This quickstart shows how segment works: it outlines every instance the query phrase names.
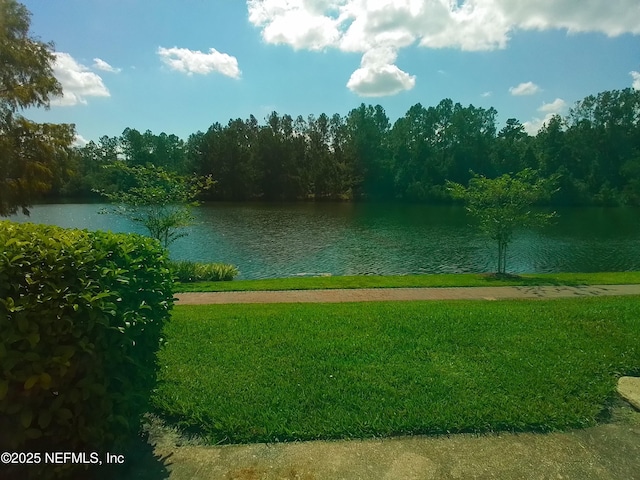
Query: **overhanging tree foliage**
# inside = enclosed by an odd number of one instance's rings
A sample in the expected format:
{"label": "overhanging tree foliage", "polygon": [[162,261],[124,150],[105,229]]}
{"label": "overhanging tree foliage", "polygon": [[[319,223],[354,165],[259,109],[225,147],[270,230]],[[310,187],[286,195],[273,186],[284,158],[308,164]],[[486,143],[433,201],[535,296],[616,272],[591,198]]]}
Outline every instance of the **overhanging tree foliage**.
{"label": "overhanging tree foliage", "polygon": [[50,97],[63,94],[61,86],[54,76],[52,66],[54,61],[53,44],[39,41],[29,35],[30,13],[24,6],[13,0],[0,0],[0,216],[7,216],[20,210],[28,215],[28,207],[36,195],[48,191],[56,180],[64,176],[67,160],[72,153],[70,147],[75,135],[73,125],[36,124],[16,113],[27,107],[49,107]]}
{"label": "overhanging tree foliage", "polygon": [[554,186],[558,177],[540,178],[535,170],[525,169],[515,175],[507,174],[491,179],[478,174],[474,174],[467,187],[455,182],[447,182],[447,187],[453,198],[463,200],[469,213],[477,219],[480,230],[498,243],[498,274],[506,274],[507,247],[512,240],[516,229],[522,227],[541,226],[547,223],[556,216],[556,212],[548,213],[536,212],[531,209],[533,205],[550,197],[554,191]]}
{"label": "overhanging tree foliage", "polygon": [[198,206],[197,198],[202,192],[212,187],[214,183],[211,177],[185,177],[150,164],[146,166],[130,166],[120,162],[107,167],[115,170],[126,186],[123,190],[113,192],[97,191],[118,206],[111,211],[144,226],[151,237],[157,239],[165,248],[177,239],[188,235],[183,229],[193,223],[192,207]]}

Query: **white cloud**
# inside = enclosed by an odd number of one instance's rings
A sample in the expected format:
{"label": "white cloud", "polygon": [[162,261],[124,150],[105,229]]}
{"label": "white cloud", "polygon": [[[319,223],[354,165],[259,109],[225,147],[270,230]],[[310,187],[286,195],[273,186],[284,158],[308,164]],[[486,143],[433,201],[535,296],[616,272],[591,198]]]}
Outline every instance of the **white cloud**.
{"label": "white cloud", "polygon": [[314,15],[300,9],[285,12],[282,16],[275,18],[272,22],[265,26],[262,34],[265,41],[269,43],[278,44],[287,44],[296,49],[320,50],[335,43],[339,36],[335,20],[329,18],[324,16]]}
{"label": "white cloud", "polygon": [[547,113],[543,119],[535,117],[531,120],[523,123],[524,129],[529,135],[535,136],[543,126],[547,124],[555,114],[551,113]]}
{"label": "white cloud", "polygon": [[563,99],[557,98],[553,102],[549,103],[545,103],[540,107],[539,107],[538,111],[546,113],[563,113],[566,108],[567,104]]}
{"label": "white cloud", "polygon": [[535,136],[543,126],[545,120],[535,117],[530,121],[524,121],[523,125],[525,132],[530,135]]}
{"label": "white cloud", "polygon": [[632,88],[636,90],[640,90],[640,72],[635,71],[631,71],[630,74],[631,75],[633,80],[632,87]]}
{"label": "white cloud", "polygon": [[419,40],[420,45],[433,48],[453,47],[465,50],[486,50],[506,47],[510,32],[517,29],[564,29],[571,33],[586,32],[600,32],[612,37],[625,33],[640,34],[640,3],[636,0],[376,0],[247,0],[249,22],[262,29],[263,38],[266,42],[288,44],[297,49],[318,49],[331,46],[344,50],[365,52],[373,47],[386,46],[398,49]]}
{"label": "white cloud", "polygon": [[361,63],[361,67],[353,73],[347,83],[347,87],[356,94],[366,97],[376,97],[394,95],[402,91],[412,89],[415,85],[415,76],[412,76],[401,70],[393,64],[396,58],[396,53],[391,49],[386,47],[370,50],[364,54]]}
{"label": "white cloud", "polygon": [[335,13],[337,6],[334,1],[328,0],[247,0],[249,21],[253,24],[262,28],[262,37],[267,43],[278,44],[287,44],[296,49],[302,49],[319,50],[336,43],[340,36],[338,28],[340,21],[330,14]]}
{"label": "white cloud", "polygon": [[636,0],[535,0],[476,0],[484,3],[494,3],[496,8],[504,12],[509,23],[515,27],[523,29],[566,29],[569,33],[592,32],[600,32],[612,37],[626,33],[640,34],[640,3]]}
{"label": "white cloud", "polygon": [[87,104],[87,97],[109,97],[110,93],[104,84],[101,77],[95,73],[90,71],[87,67],[77,62],[72,56],[67,53],[61,52],[55,52],[55,61],[53,66],[54,74],[62,86],[63,90],[63,96],[56,98],[51,101],[51,105],[66,106],[70,106],[80,104]]}
{"label": "white cloud", "polygon": [[545,114],[544,118],[535,117],[531,120],[523,123],[526,132],[531,135],[536,135],[542,127],[548,123],[553,116],[563,114],[566,110],[567,104],[563,99],[557,98],[551,103],[543,103],[538,109],[538,111]]}
{"label": "white cloud", "polygon": [[193,73],[205,75],[215,71],[232,78],[239,78],[241,74],[236,58],[227,54],[218,52],[215,48],[210,48],[209,53],[204,53],[200,51],[174,47],[170,49],[159,47],[157,52],[163,62],[172,69],[192,75]]}
{"label": "white cloud", "polygon": [[79,147],[83,147],[89,143],[89,141],[85,139],[82,135],[78,134],[76,134],[75,137],[73,144],[73,146]]}
{"label": "white cloud", "polygon": [[[517,30],[534,29],[563,29],[571,33],[586,32],[600,32],[610,36],[626,33],[640,34],[640,2],[636,0],[247,0],[249,22],[260,29],[264,42],[288,45],[295,49],[321,50],[335,48],[343,51],[364,53],[381,48],[389,48],[396,51],[416,43],[425,48],[452,48],[469,51],[491,50],[506,48],[512,33]],[[373,75],[373,69],[362,66],[352,76],[349,82],[361,83]],[[389,78],[404,78],[397,72],[405,73],[389,62],[386,70]],[[378,77],[383,75],[381,68]]]}
{"label": "white cloud", "polygon": [[512,95],[517,96],[534,95],[540,91],[540,87],[532,82],[526,82],[524,83],[520,83],[518,86],[509,88],[509,91]]}
{"label": "white cloud", "polygon": [[419,45],[432,48],[445,48],[452,47],[467,51],[478,51],[500,49],[505,48],[508,41],[508,35],[511,27],[506,19],[503,11],[495,8],[493,0],[468,0],[464,2],[452,1],[448,3],[432,0],[428,12],[424,13],[424,18],[417,33],[421,39]]}
{"label": "white cloud", "polygon": [[481,97],[486,98],[490,97],[491,95],[492,97],[492,92],[490,91],[486,91],[481,94]]}
{"label": "white cloud", "polygon": [[337,46],[344,51],[364,52],[375,47],[385,46],[397,49],[407,46],[415,42],[416,38],[416,27],[415,22],[419,20],[425,7],[421,2],[402,0],[380,0],[376,1],[352,0],[342,7],[340,16],[337,20],[340,24],[343,34]]}
{"label": "white cloud", "polygon": [[113,73],[118,73],[122,70],[119,68],[115,68],[105,61],[99,58],[93,58],[94,62],[93,67],[100,70]]}

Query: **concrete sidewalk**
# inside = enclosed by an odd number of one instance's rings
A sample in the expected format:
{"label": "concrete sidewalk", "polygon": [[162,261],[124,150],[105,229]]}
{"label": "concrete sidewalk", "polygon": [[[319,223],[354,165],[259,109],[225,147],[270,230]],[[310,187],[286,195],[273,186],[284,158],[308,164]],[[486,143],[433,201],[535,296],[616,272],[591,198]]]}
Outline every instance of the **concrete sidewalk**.
{"label": "concrete sidewalk", "polygon": [[315,303],[338,302],[391,301],[426,300],[448,300],[471,299],[485,300],[550,298],[594,296],[640,295],[640,284],[626,285],[553,286],[522,286],[476,287],[424,288],[380,288],[358,289],[306,290],[268,291],[181,293],[175,295],[178,305],[253,303]]}
{"label": "concrete sidewalk", "polygon": [[361,440],[294,442],[288,443],[210,446],[188,445],[175,434],[155,432],[149,439],[155,446],[155,456],[162,459],[164,474],[154,477],[175,480],[456,480],[460,479],[493,480],[556,480],[640,480],[640,414],[621,402],[614,412],[614,422],[586,429],[555,433],[488,434],[482,435],[461,434],[435,437],[422,436]]}

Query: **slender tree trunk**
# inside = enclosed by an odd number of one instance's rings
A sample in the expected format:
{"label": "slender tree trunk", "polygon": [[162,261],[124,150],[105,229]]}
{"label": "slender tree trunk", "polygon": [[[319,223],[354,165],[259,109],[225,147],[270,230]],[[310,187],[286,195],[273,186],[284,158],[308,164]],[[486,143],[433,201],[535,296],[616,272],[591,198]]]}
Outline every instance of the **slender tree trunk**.
{"label": "slender tree trunk", "polygon": [[507,242],[503,242],[502,253],[503,256],[502,261],[502,272],[500,273],[506,273],[506,260],[507,246]]}
{"label": "slender tree trunk", "polygon": [[498,243],[498,266],[497,273],[502,274],[506,273],[506,262],[507,242],[499,238]]}

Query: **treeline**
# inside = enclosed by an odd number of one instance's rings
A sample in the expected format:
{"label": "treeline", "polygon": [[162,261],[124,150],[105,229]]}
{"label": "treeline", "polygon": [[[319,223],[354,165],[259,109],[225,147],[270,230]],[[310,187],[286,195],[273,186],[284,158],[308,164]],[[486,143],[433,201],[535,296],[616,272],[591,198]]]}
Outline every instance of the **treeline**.
{"label": "treeline", "polygon": [[77,172],[67,183],[57,186],[56,194],[64,196],[91,196],[93,189],[127,188],[104,166],[120,160],[130,165],[153,164],[181,174],[211,175],[218,182],[206,199],[225,200],[373,199],[424,202],[450,201],[444,186],[447,179],[466,185],[473,172],[493,177],[531,167],[544,176],[560,174],[560,191],[554,198],[555,204],[599,204],[603,205],[640,204],[640,92],[632,89],[603,92],[577,102],[566,117],[555,116],[534,136],[528,135],[520,121],[510,118],[499,132],[496,125],[497,110],[460,105],[447,98],[431,108],[416,104],[392,125],[382,107],[362,104],[345,115],[293,117],[272,112],[261,125],[255,118],[230,120],[225,126],[215,122],[206,132],[193,133],[185,142],[174,135],[145,133],[128,128],[118,137],[104,137],[77,150],[70,170]]}

